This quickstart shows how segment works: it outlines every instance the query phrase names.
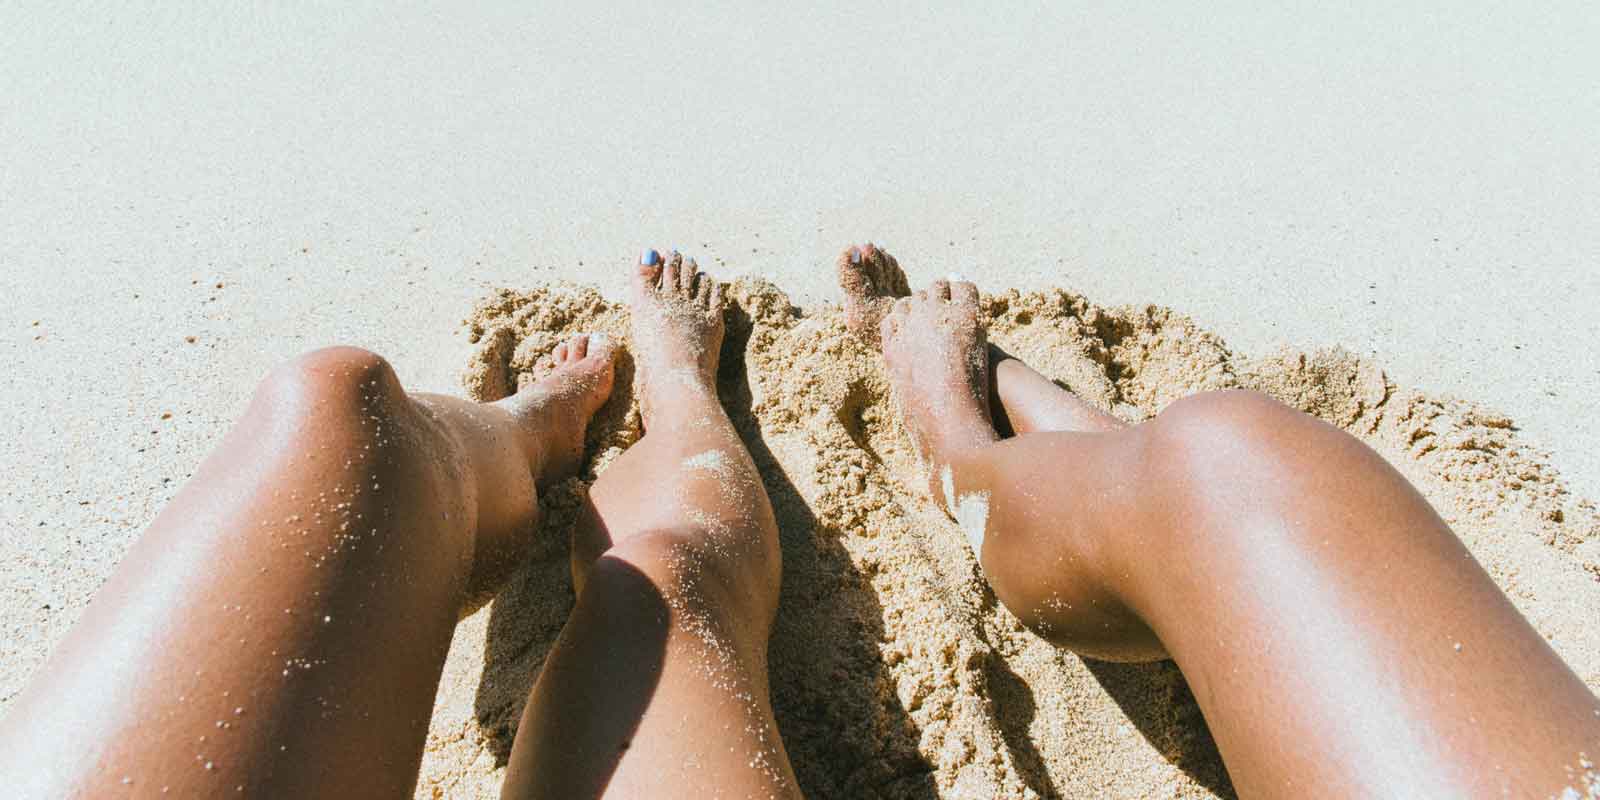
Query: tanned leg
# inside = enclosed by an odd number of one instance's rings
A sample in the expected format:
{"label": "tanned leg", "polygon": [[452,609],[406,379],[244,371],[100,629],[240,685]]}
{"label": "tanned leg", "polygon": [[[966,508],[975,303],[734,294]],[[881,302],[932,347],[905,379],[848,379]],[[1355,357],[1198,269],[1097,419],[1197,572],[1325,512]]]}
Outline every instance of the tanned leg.
{"label": "tanned leg", "polygon": [[[1171,656],[1186,674],[1241,796],[1559,796],[1600,749],[1600,703],[1515,609],[1421,496],[1393,468],[1352,436],[1258,394],[1239,392],[1205,394],[1178,402],[1149,423],[1127,428],[1068,425],[1069,431],[1045,432],[1024,422],[1015,438],[1001,440],[992,424],[987,357],[973,287],[938,283],[925,292],[884,305],[881,296],[849,297],[846,302],[877,312],[886,363],[914,442],[930,465],[930,492],[962,523],[999,598],[1021,619],[1050,640],[1095,657],[1132,660]],[[995,392],[1005,398],[1009,378],[997,372]]]}
{"label": "tanned leg", "polygon": [[645,435],[600,476],[574,533],[575,610],[538,679],[516,737],[503,795],[516,798],[641,797],[798,797],[798,792],[768,698],[766,648],[778,598],[780,563],[776,524],[760,476],[716,396],[715,378],[722,335],[722,286],[674,254],[665,264],[650,250],[639,265],[632,289],[634,355],[641,375]]}
{"label": "tanned leg", "polygon": [[611,346],[579,335],[556,350],[552,374],[513,398],[489,406],[441,396],[407,395],[383,358],[354,348],[321,349],[284,366],[263,383],[242,419],[126,556],[49,662],[12,707],[0,730],[0,781],[9,796],[334,797],[404,797],[413,790],[440,670],[458,617],[488,597],[527,551],[537,511],[536,488],[576,469],[586,422],[612,388]]}
{"label": "tanned leg", "polygon": [[[1015,435],[1052,431],[1105,432],[1123,429],[1128,426],[1119,419],[1089,404],[1037,372],[1023,362],[990,343],[989,347],[990,405],[998,429]],[[977,291],[971,283],[957,282],[950,285],[952,295]],[[936,284],[934,290],[943,290]]]}

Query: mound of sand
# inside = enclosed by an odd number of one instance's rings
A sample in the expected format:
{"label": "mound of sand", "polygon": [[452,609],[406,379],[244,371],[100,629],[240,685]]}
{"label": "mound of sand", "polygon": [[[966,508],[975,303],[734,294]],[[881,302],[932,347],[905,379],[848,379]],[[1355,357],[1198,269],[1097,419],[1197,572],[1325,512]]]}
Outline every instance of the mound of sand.
{"label": "mound of sand", "polygon": [[[769,283],[743,279],[734,285],[720,382],[724,404],[754,456],[778,513],[785,562],[781,610],[770,648],[773,704],[803,789],[813,798],[1231,797],[1228,779],[1193,698],[1173,664],[1117,665],[1085,661],[1030,634],[989,593],[961,533],[926,497],[877,357],[848,336],[838,307],[805,312]],[[1418,486],[1526,614],[1589,684],[1600,689],[1600,519],[1593,504],[1571,497],[1543,455],[1520,443],[1510,420],[1473,405],[1394,385],[1374,363],[1340,350],[1245,357],[1184,316],[1162,307],[1104,309],[1068,292],[1011,292],[982,301],[992,340],[1074,392],[1130,422],[1143,421],[1183,394],[1230,387],[1257,388],[1363,438]],[[547,498],[540,550],[506,592],[459,630],[437,702],[417,796],[494,797],[527,691],[573,602],[565,552],[567,527],[586,483],[574,479]],[[539,359],[572,331],[603,331],[627,339],[627,309],[584,287],[545,287],[526,292],[502,291],[481,303],[468,323],[477,350],[464,378],[468,392],[480,400],[497,400],[534,376]],[[641,434],[630,362],[622,358],[616,395],[591,428],[589,480]]]}

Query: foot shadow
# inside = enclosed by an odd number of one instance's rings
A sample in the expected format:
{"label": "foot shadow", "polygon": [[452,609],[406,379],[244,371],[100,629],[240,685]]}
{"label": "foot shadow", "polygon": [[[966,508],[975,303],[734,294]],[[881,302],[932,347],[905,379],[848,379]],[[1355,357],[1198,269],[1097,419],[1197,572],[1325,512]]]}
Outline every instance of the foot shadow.
{"label": "foot shadow", "polygon": [[1167,760],[1216,796],[1230,800],[1237,797],[1213,737],[1194,697],[1176,664],[1169,660],[1145,663],[1117,663],[1086,659],[1082,662],[1146,740]]}
{"label": "foot shadow", "polygon": [[486,745],[500,767],[508,764],[516,731],[532,688],[570,614],[575,600],[567,558],[534,561],[516,573],[492,604],[484,650],[484,665],[473,708]]}
{"label": "foot shadow", "polygon": [[802,790],[810,798],[880,798],[934,800],[938,795],[932,767],[916,749],[921,735],[893,689],[893,681],[877,647],[884,635],[881,607],[869,579],[855,566],[840,540],[843,532],[819,522],[769,446],[752,409],[752,388],[745,367],[745,350],[752,331],[751,318],[735,304],[730,310],[718,388],[723,404],[762,475],[778,521],[783,564],[780,610],[769,644],[769,675],[775,717]]}
{"label": "foot shadow", "polygon": [[[883,798],[887,800],[937,800],[933,768],[916,749],[921,735],[899,699],[877,646],[883,638],[882,610],[870,581],[856,568],[840,541],[843,532],[819,522],[771,449],[753,412],[753,395],[744,355],[753,327],[750,316],[735,304],[729,308],[718,382],[721,401],[762,476],[778,522],[784,570],[778,615],[768,647],[770,692],[781,735],[803,792],[810,798]],[[507,764],[518,724],[530,692],[571,611],[574,600],[566,542],[582,496],[571,507],[545,504],[539,538],[561,544],[538,554],[514,575],[492,606],[485,646],[485,662],[474,709],[488,748],[501,766]],[[615,393],[605,408],[627,409],[631,404],[631,363],[619,361]]]}
{"label": "foot shadow", "polygon": [[[576,602],[570,566],[572,528],[587,502],[586,486],[573,479],[553,487],[540,498],[541,517],[534,535],[535,549],[492,601],[484,647],[484,664],[474,703],[474,712],[486,745],[500,767],[508,763],[517,728],[532,689]],[[620,349],[616,358],[613,394],[597,412],[586,436],[586,460],[603,447],[637,439],[637,419],[632,417],[634,363],[630,353]],[[518,386],[515,377],[506,377],[505,395]]]}
{"label": "foot shadow", "polygon": [[1032,690],[1021,677],[1015,674],[1001,657],[995,656],[986,660],[984,676],[987,696],[996,712],[995,717],[1003,740],[1011,755],[1013,764],[1024,783],[1046,800],[1055,800],[1061,797],[1060,791],[1051,778],[1042,755],[1033,742],[1030,729],[1038,710]]}
{"label": "foot shadow", "polygon": [[[561,744],[527,748],[523,757],[510,765],[503,789],[505,796],[518,797],[555,792],[563,796],[598,797],[605,793],[618,766],[630,747],[660,682],[670,628],[668,603],[652,579],[625,561],[602,555],[590,570],[590,582],[604,581],[606,590],[588,596],[575,610],[571,623],[576,630],[600,630],[617,619],[627,619],[629,636],[601,641],[593,637],[570,638],[559,660],[544,665],[546,685],[539,689],[530,724],[534,733],[561,735]],[[591,705],[580,707],[550,699],[572,697],[571,691],[593,691],[598,685],[604,688]]]}

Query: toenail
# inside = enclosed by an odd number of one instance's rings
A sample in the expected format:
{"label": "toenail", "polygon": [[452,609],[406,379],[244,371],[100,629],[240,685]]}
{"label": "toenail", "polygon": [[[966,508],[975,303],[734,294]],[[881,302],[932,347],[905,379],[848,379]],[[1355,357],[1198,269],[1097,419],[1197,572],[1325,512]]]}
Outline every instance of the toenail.
{"label": "toenail", "polygon": [[853,264],[859,264],[862,257],[861,249],[857,247],[852,247],[850,251],[850,262]]}
{"label": "toenail", "polygon": [[640,263],[645,266],[653,266],[660,262],[660,255],[655,249],[647,249],[641,254]]}

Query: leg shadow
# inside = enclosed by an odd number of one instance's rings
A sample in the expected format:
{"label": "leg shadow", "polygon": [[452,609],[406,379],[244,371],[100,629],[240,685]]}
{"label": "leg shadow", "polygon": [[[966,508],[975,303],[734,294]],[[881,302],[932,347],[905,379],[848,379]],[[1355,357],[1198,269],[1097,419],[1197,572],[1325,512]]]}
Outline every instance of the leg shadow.
{"label": "leg shadow", "polygon": [[[628,562],[603,556],[593,565],[582,597],[534,688],[519,746],[513,748],[503,793],[508,797],[545,796],[597,797],[603,794],[622,759],[630,747],[660,682],[670,624],[669,606],[652,580]],[[572,702],[579,697],[591,698],[587,703]]]}
{"label": "leg shadow", "polygon": [[[484,665],[473,708],[487,746],[502,767],[508,762],[519,721],[535,682],[570,615],[575,601],[570,562],[572,529],[588,504],[586,487],[575,479],[553,487],[540,498],[541,517],[533,536],[534,551],[493,600],[484,648]],[[625,446],[638,438],[637,419],[632,417],[634,361],[625,350],[617,354],[613,394],[596,414],[585,437],[587,457],[608,446]],[[515,379],[505,379],[514,388]]]}
{"label": "leg shadow", "polygon": [[1047,800],[1056,800],[1062,796],[1050,776],[1043,757],[1033,742],[1030,731],[1037,709],[1032,690],[997,654],[988,659],[985,668],[986,695],[997,712],[996,717],[1002,737],[1011,755],[1014,764],[1025,784]]}
{"label": "leg shadow", "polygon": [[[937,800],[933,768],[918,752],[920,733],[893,689],[894,684],[877,646],[883,638],[882,610],[869,579],[858,570],[840,541],[844,532],[819,522],[769,446],[754,413],[750,378],[745,369],[745,352],[752,329],[751,317],[736,305],[729,309],[718,384],[723,405],[760,472],[778,521],[784,568],[779,611],[768,647],[770,695],[780,732],[803,791],[810,798],[883,798],[887,800]],[[491,608],[483,674],[474,708],[487,745],[502,766],[507,762],[527,698],[572,609],[574,599],[566,548],[540,553],[513,577]],[[545,505],[540,540],[565,543],[582,501],[566,502],[558,495]],[[617,390],[606,408],[627,409],[631,401],[631,364],[618,363]]]}
{"label": "leg shadow", "polygon": [[752,393],[743,355],[753,327],[749,316],[736,306],[730,310],[718,387],[723,404],[761,473],[778,521],[784,569],[779,610],[769,645],[769,674],[775,717],[802,789],[810,798],[880,798],[932,800],[938,796],[931,766],[916,749],[921,735],[893,689],[893,682],[877,646],[883,637],[882,612],[870,580],[857,569],[841,542],[842,531],[820,524],[770,448],[752,410]]}
{"label": "leg shadow", "polygon": [[1116,663],[1083,659],[1083,663],[1150,744],[1168,760],[1201,785],[1221,798],[1235,798],[1236,794],[1213,738],[1197,703],[1176,664],[1170,660],[1147,663]]}
{"label": "leg shadow", "polygon": [[532,688],[548,656],[555,645],[574,605],[574,596],[569,564],[565,557],[531,562],[516,573],[491,607],[484,653],[484,667],[475,699],[474,710],[486,744],[501,767],[508,762],[516,732]]}

